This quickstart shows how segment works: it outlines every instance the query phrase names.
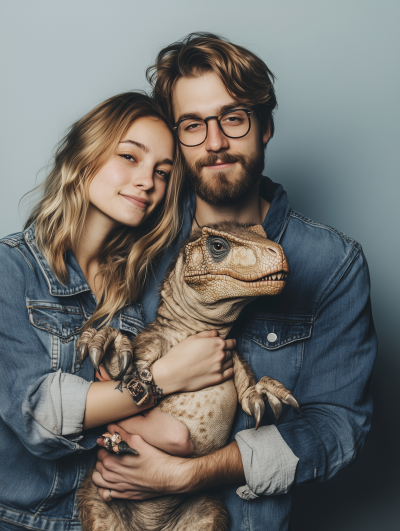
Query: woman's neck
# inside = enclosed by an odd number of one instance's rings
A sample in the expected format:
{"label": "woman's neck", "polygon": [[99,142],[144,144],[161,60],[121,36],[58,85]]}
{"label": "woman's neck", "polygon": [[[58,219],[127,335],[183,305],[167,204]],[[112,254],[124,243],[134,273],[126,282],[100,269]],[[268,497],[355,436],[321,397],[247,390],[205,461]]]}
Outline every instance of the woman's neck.
{"label": "woman's neck", "polygon": [[73,250],[78,263],[92,291],[97,298],[100,291],[102,280],[98,274],[99,266],[98,258],[101,250],[111,231],[118,226],[118,223],[106,216],[94,206],[90,204],[88,210],[79,240]]}

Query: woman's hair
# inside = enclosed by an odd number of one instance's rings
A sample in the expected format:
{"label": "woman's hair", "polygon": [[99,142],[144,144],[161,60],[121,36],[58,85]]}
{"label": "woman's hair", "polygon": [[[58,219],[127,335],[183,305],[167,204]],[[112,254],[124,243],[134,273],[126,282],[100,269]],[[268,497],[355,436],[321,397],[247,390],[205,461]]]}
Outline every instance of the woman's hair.
{"label": "woman's hair", "polygon": [[[142,117],[152,117],[167,122],[158,105],[147,95],[136,92],[129,92],[112,97],[99,105],[74,124],[58,146],[52,171],[40,186],[43,190],[42,198],[35,207],[25,225],[25,229],[34,222],[37,245],[46,258],[53,272],[62,284],[68,278],[64,257],[67,250],[75,248],[81,234],[89,205],[88,190],[91,180],[114,153],[120,141],[133,122]],[[142,290],[153,262],[163,248],[169,245],[179,230],[178,200],[183,180],[183,173],[180,154],[176,153],[165,195],[162,202],[142,225],[134,228],[126,226],[117,228],[110,234],[99,255],[99,273],[102,278],[100,294],[95,312],[86,324],[91,324],[101,318],[106,322],[125,305],[136,300]]]}
{"label": "woman's hair", "polygon": [[273,112],[277,105],[276,97],[273,84],[275,77],[261,58],[245,48],[213,34],[204,32],[190,34],[178,41],[162,49],[157,56],[155,64],[147,69],[147,78],[153,88],[153,96],[160,104],[168,117],[171,127],[174,123],[172,100],[172,93],[175,82],[182,77],[198,76],[208,72],[213,72],[220,78],[229,94],[242,104],[248,104],[254,111],[260,123],[262,132],[269,130],[272,138],[274,131]]}

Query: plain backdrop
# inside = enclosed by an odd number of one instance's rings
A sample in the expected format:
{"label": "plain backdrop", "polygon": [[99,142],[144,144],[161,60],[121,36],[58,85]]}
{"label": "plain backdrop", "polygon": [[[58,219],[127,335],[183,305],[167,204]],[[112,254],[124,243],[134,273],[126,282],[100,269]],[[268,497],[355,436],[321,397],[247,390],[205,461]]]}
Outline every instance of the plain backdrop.
{"label": "plain backdrop", "polygon": [[400,329],[399,224],[399,99],[400,95],[399,40],[400,2],[393,0],[261,0],[143,1],[127,0],[0,0],[1,75],[0,96],[1,112],[0,236],[19,231],[27,214],[28,204],[19,205],[20,198],[45,176],[45,170],[38,172],[50,162],[53,149],[71,123],[101,101],[114,94],[133,89],[148,89],[144,71],[152,62],[160,48],[193,31],[215,32],[249,48],[263,59],[277,76],[276,88],[279,106],[276,116],[276,134],[268,146],[265,173],[287,189],[292,207],[314,220],[333,226],[361,243],[370,265],[373,309],[380,345],[372,386],[375,408],[373,428],[364,450],[357,462],[328,482],[296,488],[292,522],[293,531],[392,531],[400,529],[399,451],[400,447],[399,405],[400,385],[399,334]]}

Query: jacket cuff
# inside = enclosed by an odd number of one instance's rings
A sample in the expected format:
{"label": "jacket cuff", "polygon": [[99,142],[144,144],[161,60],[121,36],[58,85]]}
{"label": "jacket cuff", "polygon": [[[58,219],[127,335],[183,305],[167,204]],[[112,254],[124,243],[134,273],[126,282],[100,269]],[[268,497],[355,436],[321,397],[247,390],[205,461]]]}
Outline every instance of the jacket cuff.
{"label": "jacket cuff", "polygon": [[235,437],[241,454],[247,485],[237,489],[237,493],[242,499],[250,500],[262,495],[275,495],[288,492],[294,481],[298,459],[284,440],[275,425],[261,427],[257,430],[249,429],[237,433]]}

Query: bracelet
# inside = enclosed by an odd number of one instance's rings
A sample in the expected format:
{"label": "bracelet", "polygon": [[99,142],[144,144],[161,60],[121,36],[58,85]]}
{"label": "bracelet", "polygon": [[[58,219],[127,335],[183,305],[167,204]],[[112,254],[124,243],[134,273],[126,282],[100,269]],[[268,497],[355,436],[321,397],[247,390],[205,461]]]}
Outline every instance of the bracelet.
{"label": "bracelet", "polygon": [[146,365],[137,365],[133,373],[124,376],[123,380],[129,393],[131,394],[136,405],[140,407],[141,406],[148,403],[152,395],[154,399],[154,405],[156,405],[159,399],[163,398],[163,391],[154,383],[150,367],[147,363]]}

